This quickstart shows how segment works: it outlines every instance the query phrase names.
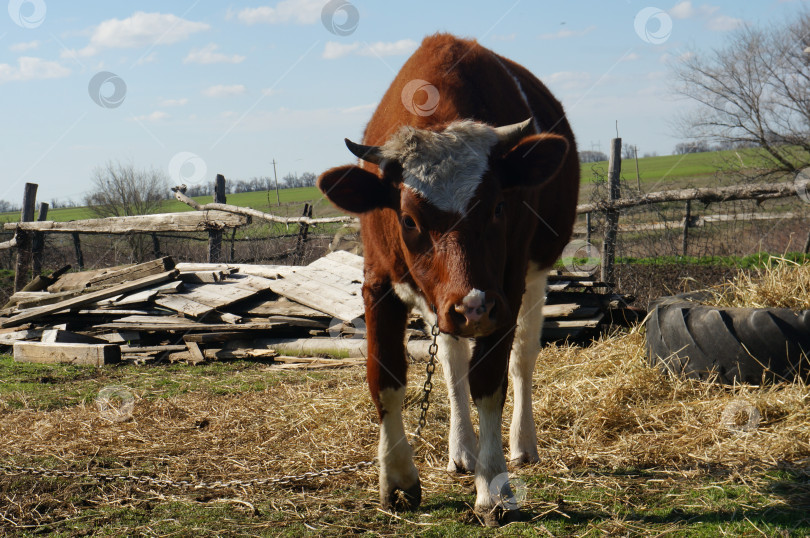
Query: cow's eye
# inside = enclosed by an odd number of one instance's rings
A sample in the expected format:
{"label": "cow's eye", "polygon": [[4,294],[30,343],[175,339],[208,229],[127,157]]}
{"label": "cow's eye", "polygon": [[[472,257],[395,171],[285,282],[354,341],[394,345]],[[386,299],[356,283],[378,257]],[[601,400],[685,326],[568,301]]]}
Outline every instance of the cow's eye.
{"label": "cow's eye", "polygon": [[416,224],[413,218],[408,215],[404,215],[401,220],[402,224],[403,227],[408,230],[412,230],[416,229]]}
{"label": "cow's eye", "polygon": [[494,217],[498,218],[502,216],[504,211],[504,202],[499,202],[496,206],[494,210]]}

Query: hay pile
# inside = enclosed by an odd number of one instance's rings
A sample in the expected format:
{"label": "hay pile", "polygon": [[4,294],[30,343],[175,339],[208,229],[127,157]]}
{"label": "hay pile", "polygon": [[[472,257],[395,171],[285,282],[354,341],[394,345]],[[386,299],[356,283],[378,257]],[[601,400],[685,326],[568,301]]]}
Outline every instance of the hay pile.
{"label": "hay pile", "polygon": [[765,267],[756,269],[750,272],[740,271],[733,280],[714,291],[715,299],[714,303],[718,306],[763,308],[772,307],[800,310],[810,309],[810,263],[801,264],[781,257],[770,257]]}

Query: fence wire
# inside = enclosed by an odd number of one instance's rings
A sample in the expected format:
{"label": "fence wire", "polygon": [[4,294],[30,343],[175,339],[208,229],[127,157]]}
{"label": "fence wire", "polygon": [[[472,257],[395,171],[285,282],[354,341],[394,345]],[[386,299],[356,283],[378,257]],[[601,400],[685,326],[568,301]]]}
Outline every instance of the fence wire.
{"label": "fence wire", "polygon": [[[738,200],[705,204],[699,201],[650,203],[620,210],[615,253],[619,263],[630,258],[651,258],[684,256],[705,258],[737,256],[741,257],[762,252],[779,254],[806,250],[810,228],[810,205],[796,195],[789,198],[765,200]],[[591,225],[590,242],[602,248],[604,239],[605,213],[596,211],[590,215]],[[608,194],[605,181],[597,181],[589,195],[592,202],[605,200]],[[640,194],[636,183],[622,180],[621,191],[623,197]],[[575,231],[580,238],[586,235],[586,215],[580,215]]]}

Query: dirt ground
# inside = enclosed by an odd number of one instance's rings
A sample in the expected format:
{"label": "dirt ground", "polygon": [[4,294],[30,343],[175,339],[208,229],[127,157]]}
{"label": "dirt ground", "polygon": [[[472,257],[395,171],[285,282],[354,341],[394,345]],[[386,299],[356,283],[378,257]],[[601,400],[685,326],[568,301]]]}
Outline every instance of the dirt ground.
{"label": "dirt ground", "polygon": [[739,269],[722,266],[694,265],[686,264],[652,265],[629,264],[616,266],[617,291],[635,296],[634,306],[646,308],[650,301],[661,296],[674,294],[717,286],[726,283],[739,273]]}

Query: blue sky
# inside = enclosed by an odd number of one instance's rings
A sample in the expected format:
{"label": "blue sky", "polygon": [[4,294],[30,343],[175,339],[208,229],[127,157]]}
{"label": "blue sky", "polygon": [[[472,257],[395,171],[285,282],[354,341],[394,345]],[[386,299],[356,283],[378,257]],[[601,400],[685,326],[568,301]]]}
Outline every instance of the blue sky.
{"label": "blue sky", "polygon": [[669,64],[691,51],[705,51],[721,45],[731,32],[745,24],[778,24],[806,5],[802,0],[708,1],[602,0],[559,1],[533,0],[478,1],[284,0],[227,3],[210,1],[73,2],[40,0],[9,0],[7,13],[0,12],[0,143],[0,198],[19,203],[24,181],[40,183],[39,199],[79,200],[91,186],[92,169],[112,159],[167,171],[171,184],[211,181],[217,172],[235,180],[271,174],[274,158],[280,175],[320,171],[352,161],[342,141],[345,136],[358,140],[377,102],[405,60],[425,35],[440,31],[476,38],[481,44],[526,66],[550,87],[566,108],[580,148],[605,150],[618,122],[620,136],[644,153],[669,154],[679,140],[673,121],[676,114],[691,105],[675,96]]}

